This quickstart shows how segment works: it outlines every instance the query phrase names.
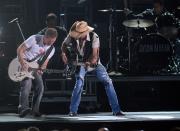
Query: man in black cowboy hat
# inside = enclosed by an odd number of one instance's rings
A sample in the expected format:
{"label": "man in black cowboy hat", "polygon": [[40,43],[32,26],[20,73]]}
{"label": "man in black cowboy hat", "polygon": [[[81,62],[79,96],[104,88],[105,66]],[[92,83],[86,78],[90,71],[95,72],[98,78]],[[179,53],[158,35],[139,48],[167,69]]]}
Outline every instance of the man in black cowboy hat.
{"label": "man in black cowboy hat", "polygon": [[99,56],[99,51],[100,43],[98,35],[94,32],[93,33],[94,28],[88,26],[87,22],[83,21],[76,21],[72,26],[68,35],[64,41],[62,45],[62,58],[65,64],[69,63],[69,59],[67,56],[67,47],[71,46],[73,52],[82,58],[82,62],[85,64],[78,67],[77,68],[75,78],[76,76],[76,83],[73,90],[72,95],[70,107],[70,111],[69,115],[72,116],[76,116],[78,111],[78,107],[80,103],[81,95],[83,88],[84,82],[84,78],[86,74],[86,73],[90,72],[95,74],[98,79],[102,82],[105,88],[112,111],[114,115],[118,116],[122,116],[123,114],[120,109],[120,108],[115,90],[111,79],[110,79],[104,66],[101,64]]}

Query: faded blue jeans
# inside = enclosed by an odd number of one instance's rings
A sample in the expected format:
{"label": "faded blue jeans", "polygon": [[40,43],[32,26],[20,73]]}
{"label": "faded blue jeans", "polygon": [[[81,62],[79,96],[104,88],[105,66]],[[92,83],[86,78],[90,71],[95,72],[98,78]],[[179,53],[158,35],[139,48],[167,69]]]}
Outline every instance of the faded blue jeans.
{"label": "faded blue jeans", "polygon": [[[108,95],[108,100],[111,107],[113,113],[115,114],[120,111],[120,108],[117,97],[112,81],[109,77],[105,68],[102,64],[98,64],[95,70],[92,71],[93,75],[94,73],[98,79],[98,80],[102,82],[106,91],[107,97]],[[83,66],[81,66],[79,71],[76,75],[76,81],[73,92],[72,93],[71,101],[70,106],[70,112],[72,112],[77,113],[81,98],[81,94],[83,90],[84,82],[84,78],[87,72]]]}
{"label": "faded blue jeans", "polygon": [[24,111],[25,110],[30,109],[29,104],[29,93],[30,95],[32,84],[33,86],[33,94],[31,108],[32,106],[32,111],[35,112],[39,112],[39,108],[42,97],[43,96],[44,88],[42,77],[43,76],[37,73],[34,73],[34,75],[35,79],[33,80],[30,78],[26,78],[22,81],[20,83],[21,86],[19,98],[19,104],[18,108],[20,112]]}

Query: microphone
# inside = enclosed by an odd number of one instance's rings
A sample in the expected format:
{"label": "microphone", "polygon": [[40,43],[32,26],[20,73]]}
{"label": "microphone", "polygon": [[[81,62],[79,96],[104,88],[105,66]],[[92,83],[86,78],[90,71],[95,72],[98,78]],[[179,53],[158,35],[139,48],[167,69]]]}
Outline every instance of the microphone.
{"label": "microphone", "polygon": [[19,18],[15,18],[10,21],[7,23],[13,23],[17,21],[18,19]]}

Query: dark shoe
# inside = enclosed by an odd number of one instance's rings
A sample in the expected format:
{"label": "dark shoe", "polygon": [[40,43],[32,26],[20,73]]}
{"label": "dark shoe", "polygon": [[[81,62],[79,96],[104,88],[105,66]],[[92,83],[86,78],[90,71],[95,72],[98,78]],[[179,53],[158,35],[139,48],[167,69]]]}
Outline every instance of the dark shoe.
{"label": "dark shoe", "polygon": [[68,115],[71,117],[74,117],[78,115],[78,114],[74,112],[70,112]]}
{"label": "dark shoe", "polygon": [[20,118],[22,118],[26,116],[31,113],[31,109],[25,109],[27,110],[22,110],[19,115]]}
{"label": "dark shoe", "polygon": [[35,117],[41,117],[43,115],[39,112],[32,112],[32,115]]}
{"label": "dark shoe", "polygon": [[121,111],[120,112],[114,113],[112,114],[115,116],[125,116]]}

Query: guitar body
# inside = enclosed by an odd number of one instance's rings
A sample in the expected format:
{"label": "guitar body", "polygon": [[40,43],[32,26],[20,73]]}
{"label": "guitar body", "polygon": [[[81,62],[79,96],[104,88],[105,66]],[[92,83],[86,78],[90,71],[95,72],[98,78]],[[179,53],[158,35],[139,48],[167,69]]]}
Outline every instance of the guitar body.
{"label": "guitar body", "polygon": [[[83,60],[83,56],[82,56],[78,54],[76,49],[74,48],[72,43],[71,43],[67,45],[66,50],[66,54],[68,61],[68,65],[67,69],[68,68],[67,70],[68,74],[72,75],[75,74],[76,71],[78,67],[83,66],[85,67],[85,64]],[[95,68],[90,66],[88,67],[86,67],[86,71],[89,72],[93,71],[94,69],[95,71]]]}
{"label": "guitar body", "polygon": [[[21,70],[22,68],[20,63],[19,62],[18,58],[14,58],[10,63],[8,69],[8,73],[9,77],[12,81],[17,82],[21,81],[25,78],[27,77],[30,78],[34,79],[33,74],[32,76],[33,72],[34,71],[23,71]],[[39,68],[39,65],[35,62],[27,62],[27,65],[32,68],[37,69]]]}

